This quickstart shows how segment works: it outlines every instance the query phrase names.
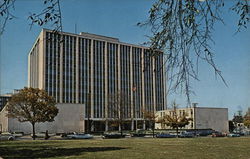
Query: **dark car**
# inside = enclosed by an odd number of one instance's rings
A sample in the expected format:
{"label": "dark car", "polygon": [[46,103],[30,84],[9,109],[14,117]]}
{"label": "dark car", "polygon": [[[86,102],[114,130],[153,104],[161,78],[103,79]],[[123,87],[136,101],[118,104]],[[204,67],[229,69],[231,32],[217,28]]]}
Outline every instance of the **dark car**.
{"label": "dark car", "polygon": [[159,138],[175,138],[177,136],[172,134],[166,133],[159,133],[161,134],[156,134],[156,137]]}
{"label": "dark car", "polygon": [[102,138],[105,139],[109,139],[107,138],[111,139],[124,138],[125,138],[126,135],[122,135],[119,133],[105,133],[107,134],[103,134]]}
{"label": "dark car", "polygon": [[213,135],[211,134],[215,131],[211,130],[202,130],[204,131],[199,131],[195,133],[199,136],[204,136]]}
{"label": "dark car", "polygon": [[181,138],[191,138],[195,137],[195,134],[192,132],[183,132],[178,136]]}
{"label": "dark car", "polygon": [[212,137],[225,137],[226,135],[226,134],[216,131],[213,133],[212,132]]}

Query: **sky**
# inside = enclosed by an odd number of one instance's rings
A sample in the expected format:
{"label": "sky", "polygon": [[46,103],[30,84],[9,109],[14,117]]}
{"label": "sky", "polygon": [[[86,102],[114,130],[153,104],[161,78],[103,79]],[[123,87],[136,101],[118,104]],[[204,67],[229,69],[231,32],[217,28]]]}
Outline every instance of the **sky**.
{"label": "sky", "polygon": [[[250,104],[250,32],[249,28],[244,30],[240,33],[234,34],[237,29],[237,20],[238,16],[228,10],[232,1],[227,1],[225,9],[222,14],[225,24],[217,23],[213,35],[215,43],[212,48],[215,53],[215,62],[220,70],[228,85],[224,85],[220,78],[216,77],[211,67],[205,63],[199,63],[199,81],[192,81],[192,88],[195,93],[191,95],[191,102],[197,102],[198,106],[215,107],[223,107],[229,109],[229,120],[239,110],[246,111]],[[61,1],[63,31],[75,33],[86,32],[113,37],[119,38],[120,41],[133,44],[141,44],[149,39],[145,36],[150,35],[149,29],[136,26],[137,23],[147,19],[148,12],[154,1],[152,0],[128,0],[124,1],[120,0],[68,0],[66,1]],[[28,58],[28,54],[35,40],[42,28],[38,26],[34,26],[30,29],[28,18],[29,13],[36,12],[42,9],[43,5],[42,0],[17,0],[15,6],[14,14],[16,18],[8,22],[4,33],[0,38],[0,94],[11,92],[14,89],[20,89],[27,85]],[[172,94],[167,97],[168,104],[175,100],[181,106],[187,105],[185,95],[176,94]]]}

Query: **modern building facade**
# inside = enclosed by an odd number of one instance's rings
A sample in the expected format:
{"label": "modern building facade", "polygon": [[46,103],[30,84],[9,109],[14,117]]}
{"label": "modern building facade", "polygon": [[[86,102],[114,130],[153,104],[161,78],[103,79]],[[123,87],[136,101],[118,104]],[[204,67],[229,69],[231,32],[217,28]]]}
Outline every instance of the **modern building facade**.
{"label": "modern building facade", "polygon": [[110,112],[109,101],[109,96],[118,92],[122,92],[124,99],[130,103],[126,106],[126,119],[132,122],[127,126],[133,129],[137,128],[136,122],[143,121],[143,115],[142,110],[154,111],[158,111],[166,109],[165,87],[164,60],[163,52],[153,52],[154,56],[152,56],[152,52],[149,48],[141,46],[124,43],[115,38],[86,33],[74,34],[65,32],[57,34],[53,33],[51,30],[43,29],[34,44],[29,54],[28,86],[46,90],[49,94],[55,98],[58,103],[85,104],[84,121],[91,120],[94,129],[107,129],[108,125],[107,121],[113,118]]}
{"label": "modern building facade", "polygon": [[[184,128],[181,129],[211,129],[222,132],[227,133],[229,132],[228,117],[228,108],[207,107],[200,107],[194,106],[190,108],[179,108],[176,110],[177,116],[181,116],[185,114],[188,115],[185,117],[190,118],[192,118],[192,122],[191,120],[188,126],[187,124]],[[173,113],[173,109],[166,109],[168,110],[159,111],[156,113],[158,118],[161,118],[166,115],[170,115],[170,117]],[[170,127],[160,123],[156,123],[155,127],[157,128],[155,129],[169,129]]]}

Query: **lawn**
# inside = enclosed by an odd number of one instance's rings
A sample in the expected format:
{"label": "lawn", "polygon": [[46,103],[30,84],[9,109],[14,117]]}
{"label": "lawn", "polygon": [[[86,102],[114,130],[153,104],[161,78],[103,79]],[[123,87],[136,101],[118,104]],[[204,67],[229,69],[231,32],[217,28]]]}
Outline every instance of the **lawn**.
{"label": "lawn", "polygon": [[12,141],[0,142],[0,157],[5,158],[71,158],[83,158],[89,159],[94,158],[99,159],[121,159],[125,158],[140,159],[155,159],[159,158],[170,159],[178,159],[182,158],[189,159],[238,159],[250,159],[250,138],[241,137],[243,138],[213,138],[173,139],[174,138],[168,139],[136,138],[120,139],[108,139],[78,140],[50,140],[46,141],[42,140],[32,141]]}

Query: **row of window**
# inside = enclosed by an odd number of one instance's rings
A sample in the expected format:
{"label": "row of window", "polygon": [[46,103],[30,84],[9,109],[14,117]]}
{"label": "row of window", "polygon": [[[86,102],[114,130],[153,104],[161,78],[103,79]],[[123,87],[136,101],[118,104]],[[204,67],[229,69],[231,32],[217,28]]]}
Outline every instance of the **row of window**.
{"label": "row of window", "polygon": [[[60,48],[57,43],[53,42],[53,40],[48,40],[46,43],[46,83],[46,89],[59,100],[59,93],[54,91],[59,89],[59,85],[53,84],[56,82],[62,82],[63,86],[63,102],[76,102],[76,95],[73,93],[76,89],[76,68],[79,72],[78,81],[79,90],[88,90],[86,91],[78,91],[80,103],[87,102],[87,96],[86,92],[91,89],[89,83],[93,80],[94,88],[93,93],[98,94],[104,92],[104,81],[108,80],[108,93],[110,94],[118,91],[118,82],[120,82],[120,87],[128,96],[131,92],[131,83],[133,86],[133,106],[141,110],[142,106],[142,72],[144,71],[144,86],[145,104],[152,105],[153,101],[153,87],[152,74],[153,76],[152,59],[149,64],[147,61],[148,56],[144,53],[144,64],[150,67],[149,71],[145,71],[146,69],[143,70],[141,66],[142,62],[142,53],[146,51],[139,48],[122,45],[118,48],[118,44],[108,43],[100,41],[81,38],[78,38],[78,60],[76,57],[76,37],[65,35],[63,37],[64,41],[62,42],[63,48],[63,52],[62,56],[63,62],[63,72],[60,69],[60,53],[59,55]],[[103,96],[94,96],[93,100],[94,110],[99,110],[93,114],[98,118],[101,117],[99,111],[103,109],[104,103]],[[156,85],[157,89],[156,92],[158,95],[162,93],[162,78],[156,79]],[[105,48],[107,48],[107,55],[108,71],[107,69],[108,78],[109,79],[104,79],[105,65],[104,66],[105,56]],[[91,68],[90,64],[91,56],[91,48],[93,45],[93,50],[93,79],[90,78]],[[120,81],[117,81],[118,75],[118,50],[120,47],[120,56]],[[163,103],[163,96],[161,96],[156,98],[156,103]],[[63,74],[63,81],[59,81],[60,75],[62,72]],[[48,38],[53,39],[53,36],[47,33]],[[131,61],[132,63],[133,77],[131,74]],[[139,112],[137,115],[141,117],[143,115]],[[78,68],[76,65],[77,59],[78,61]],[[134,114],[138,110],[133,110]],[[164,75],[159,73],[160,77]],[[160,63],[159,59],[157,62]]]}

